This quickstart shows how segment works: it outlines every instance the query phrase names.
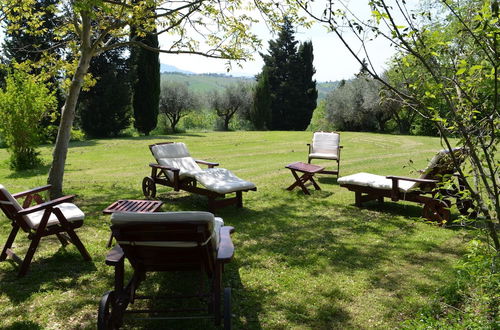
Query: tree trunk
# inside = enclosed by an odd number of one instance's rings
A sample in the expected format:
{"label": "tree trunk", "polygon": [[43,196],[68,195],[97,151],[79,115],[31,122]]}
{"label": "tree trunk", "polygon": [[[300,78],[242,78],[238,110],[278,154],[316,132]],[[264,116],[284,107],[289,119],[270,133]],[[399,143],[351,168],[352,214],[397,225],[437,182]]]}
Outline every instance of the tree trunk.
{"label": "tree trunk", "polygon": [[73,124],[78,98],[84,81],[84,77],[88,71],[92,54],[90,49],[83,49],[83,46],[77,69],[73,77],[66,100],[62,109],[60,123],[56,140],[53,152],[53,159],[48,178],[48,183],[52,185],[50,192],[50,197],[52,199],[62,196],[62,190],[64,171],[69,143],[71,136],[71,131]]}

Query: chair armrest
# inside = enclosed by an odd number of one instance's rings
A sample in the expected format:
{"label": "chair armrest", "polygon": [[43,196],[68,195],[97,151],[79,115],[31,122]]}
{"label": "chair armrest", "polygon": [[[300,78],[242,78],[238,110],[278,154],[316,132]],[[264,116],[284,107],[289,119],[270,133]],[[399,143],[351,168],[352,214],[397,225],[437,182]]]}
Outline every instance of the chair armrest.
{"label": "chair armrest", "polygon": [[175,172],[179,172],[180,170],[181,169],[170,167],[171,166],[166,166],[153,163],[150,163],[149,166],[153,168],[156,168],[165,170],[169,170]]}
{"label": "chair armrest", "polygon": [[75,195],[67,195],[69,196],[65,196],[52,200],[39,204],[33,206],[19,211],[18,214],[23,215],[46,209],[46,208],[60,204],[65,202],[69,202],[73,200],[75,197]]}
{"label": "chair armrest", "polygon": [[217,256],[217,260],[224,262],[229,262],[232,258],[234,254],[234,246],[231,239],[231,235],[234,231],[234,227],[229,226],[225,226],[220,229],[220,242],[218,251]]}
{"label": "chair armrest", "polygon": [[439,181],[437,180],[427,179],[413,178],[397,176],[386,176],[387,179],[400,180],[415,182],[420,183],[438,183]]}
{"label": "chair armrest", "polygon": [[35,188],[25,191],[13,194],[12,195],[15,199],[22,197],[32,194],[39,193],[37,192],[45,191],[51,188],[51,185],[47,185],[43,186]]}
{"label": "chair armrest", "polygon": [[115,266],[123,262],[124,258],[125,258],[124,253],[122,249],[119,245],[116,245],[115,247],[108,252],[106,256],[105,263],[110,266]]}
{"label": "chair armrest", "polygon": [[207,165],[210,168],[212,168],[216,166],[219,166],[219,163],[204,161],[205,160],[200,160],[194,159],[195,162],[199,164]]}

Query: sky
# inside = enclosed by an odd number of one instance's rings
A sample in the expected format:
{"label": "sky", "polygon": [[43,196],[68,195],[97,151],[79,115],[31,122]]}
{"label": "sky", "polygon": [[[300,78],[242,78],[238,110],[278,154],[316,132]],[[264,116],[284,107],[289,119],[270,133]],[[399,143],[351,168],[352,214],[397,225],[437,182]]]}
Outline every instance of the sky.
{"label": "sky", "polygon": [[[313,44],[314,56],[314,65],[316,69],[315,79],[319,82],[332,81],[352,78],[359,70],[361,66],[347,50],[337,37],[332,33],[328,33],[322,25],[315,24],[311,29],[299,28],[295,35],[296,39],[301,42],[311,40]],[[261,57],[257,52],[252,59],[243,63],[241,68],[234,64],[230,72],[226,72],[226,60],[212,59],[194,55],[182,55],[160,54],[161,63],[172,65],[180,69],[196,73],[224,73],[235,76],[253,76],[261,71],[263,64]],[[393,49],[386,43],[381,40],[376,40],[368,44],[374,66],[379,70],[383,70],[387,61],[393,53]],[[263,23],[253,27],[253,31],[263,40],[261,52],[266,53],[268,48],[268,41],[278,38],[276,34],[272,34]],[[352,11],[361,16],[367,17],[370,12],[365,1],[355,0],[350,2],[350,7]],[[160,37],[160,44],[166,44],[166,40]],[[354,41],[353,36],[348,36],[348,40]]]}

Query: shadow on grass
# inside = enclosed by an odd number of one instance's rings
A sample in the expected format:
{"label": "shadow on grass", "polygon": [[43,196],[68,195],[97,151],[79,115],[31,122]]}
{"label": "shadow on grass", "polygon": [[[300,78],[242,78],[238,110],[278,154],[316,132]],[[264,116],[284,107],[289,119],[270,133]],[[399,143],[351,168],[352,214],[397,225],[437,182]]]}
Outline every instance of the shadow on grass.
{"label": "shadow on grass", "polygon": [[42,165],[41,165],[34,169],[25,170],[19,171],[13,171],[8,175],[6,177],[11,179],[15,179],[28,178],[47,174],[50,168],[50,165],[46,164]]}
{"label": "shadow on grass", "polygon": [[36,323],[31,321],[17,321],[8,326],[0,326],[0,330],[36,330],[43,329],[43,327]]}
{"label": "shadow on grass", "polygon": [[[46,291],[55,290],[64,292],[64,291],[78,288],[78,279],[80,275],[96,271],[96,268],[92,261],[86,262],[77,250],[70,245],[66,248],[60,248],[54,255],[41,259],[35,255],[35,260],[30,265],[28,272],[24,277],[18,278],[17,273],[19,269],[17,264],[13,264],[13,269],[0,273],[0,291],[4,294],[8,296],[10,301],[14,303],[21,303],[27,300],[34,294],[40,292],[41,288]],[[14,263],[10,260],[5,262]]]}

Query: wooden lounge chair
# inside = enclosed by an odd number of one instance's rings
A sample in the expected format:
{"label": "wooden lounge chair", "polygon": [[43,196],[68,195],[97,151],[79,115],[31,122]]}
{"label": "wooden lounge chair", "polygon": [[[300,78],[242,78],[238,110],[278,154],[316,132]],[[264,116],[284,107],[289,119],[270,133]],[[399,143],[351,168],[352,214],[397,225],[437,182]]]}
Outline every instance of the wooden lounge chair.
{"label": "wooden lounge chair", "polygon": [[[182,190],[207,196],[209,200],[209,210],[213,212],[217,208],[223,207],[234,204],[240,208],[243,206],[242,197],[242,193],[251,190],[255,191],[256,187],[252,182],[246,181],[241,179],[228,170],[223,168],[214,168],[220,164],[199,160],[193,159],[184,143],[179,143],[167,142],[150,145],[149,147],[153,155],[157,161],[157,164],[149,164],[152,169],[151,175],[143,179],[142,187],[145,198],[154,198],[156,195],[156,184],[159,184],[171,187],[176,191]],[[229,198],[225,198],[225,194],[235,193],[235,197]],[[208,165],[208,169],[201,169],[198,164]],[[200,183],[203,187],[199,187],[196,183]]]}
{"label": "wooden lounge chair", "polygon": [[[444,223],[450,221],[450,211],[451,203],[449,197],[457,198],[457,205],[461,213],[465,214],[471,205],[469,201],[461,200],[459,191],[464,187],[459,183],[445,189],[441,184],[451,178],[456,171],[452,157],[449,150],[442,150],[435,155],[429,163],[426,169],[422,170],[420,178],[412,178],[397,176],[383,176],[367,173],[359,173],[339,178],[338,181],[339,185],[355,192],[355,206],[361,206],[365,201],[378,200],[381,204],[385,197],[389,198],[393,201],[397,201],[404,200],[423,204],[423,217],[440,223]],[[462,163],[465,159],[466,153],[464,148],[455,148],[452,151],[457,162]],[[439,195],[443,197],[438,198]]]}
{"label": "wooden lounge chair", "polygon": [[[106,264],[114,267],[115,271],[114,290],[106,293],[101,300],[98,313],[98,329],[116,329],[122,326],[125,314],[133,315],[150,314],[156,319],[213,318],[216,325],[220,324],[222,318],[225,329],[231,329],[231,312],[230,308],[231,288],[223,289],[223,309],[221,302],[222,286],[222,274],[225,264],[231,261],[235,250],[230,237],[235,228],[223,225],[223,220],[207,212],[173,212],[139,213],[124,212],[111,215],[111,230],[118,243],[107,255]],[[169,272],[171,271],[201,271],[203,278],[209,280],[209,288],[201,287],[197,295],[149,297],[137,295],[136,291],[148,272]],[[165,304],[168,300],[175,299],[175,308],[166,310],[132,310],[127,307],[136,300],[153,298],[155,303],[161,301]],[[133,274],[128,284],[124,285],[124,259],[129,261],[133,269]],[[199,306],[200,302],[206,303],[209,308],[194,308]],[[182,303],[186,306],[185,310],[177,310]]]}
{"label": "wooden lounge chair", "polygon": [[[2,184],[0,187],[0,207],[5,214],[11,221],[12,229],[10,234],[0,256],[0,261],[4,261],[9,256],[16,262],[20,264],[19,276],[25,276],[35,252],[42,237],[55,234],[64,247],[70,242],[76,246],[83,257],[87,261],[92,259],[73,229],[83,226],[84,213],[76,206],[69,202],[74,199],[74,195],[66,196],[45,202],[39,193],[48,190],[51,186],[49,185],[36,188],[26,191],[11,195]],[[19,258],[12,250],[12,245],[20,228],[24,231],[28,233],[28,237],[31,241],[29,248],[24,259]],[[22,207],[16,199],[25,197]],[[31,206],[34,201],[35,205]]]}
{"label": "wooden lounge chair", "polygon": [[306,144],[309,148],[308,159],[308,163],[311,163],[311,159],[319,159],[332,160],[336,161],[337,165],[337,170],[324,170],[318,173],[329,174],[335,174],[339,177],[340,152],[343,147],[344,146],[340,146],[340,134],[335,132],[315,132],[313,135],[313,139],[311,144]]}

